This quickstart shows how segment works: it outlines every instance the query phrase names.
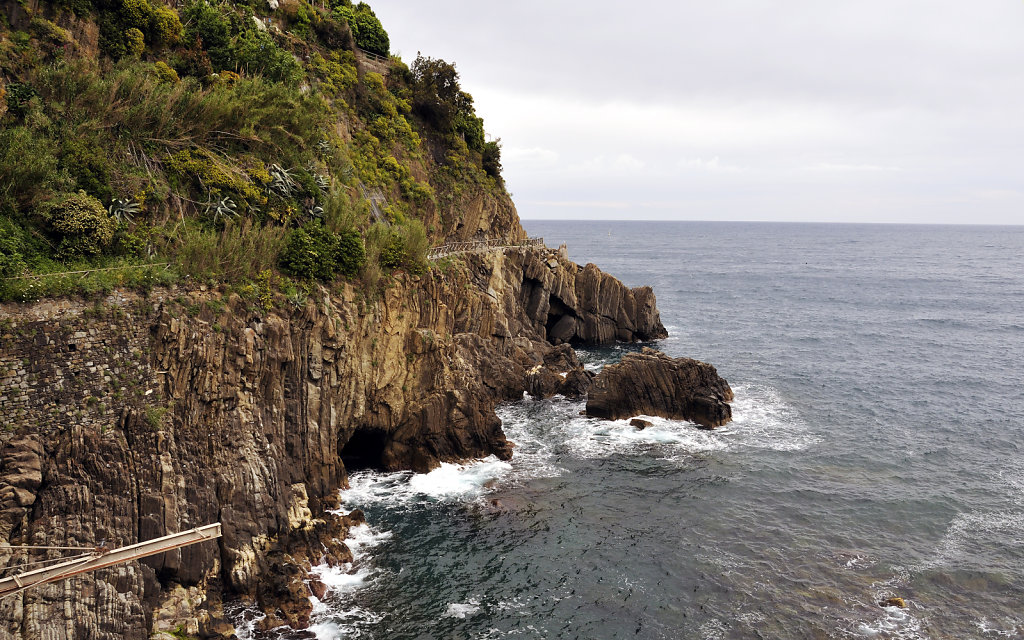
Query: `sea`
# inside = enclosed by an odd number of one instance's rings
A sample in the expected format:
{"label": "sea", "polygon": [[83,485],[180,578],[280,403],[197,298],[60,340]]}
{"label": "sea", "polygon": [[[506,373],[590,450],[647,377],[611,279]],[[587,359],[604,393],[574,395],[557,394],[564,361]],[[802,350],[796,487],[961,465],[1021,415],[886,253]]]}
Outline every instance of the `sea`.
{"label": "sea", "polygon": [[[526,230],[553,248],[564,242],[574,262],[593,262],[631,286],[652,285],[669,337],[651,345],[669,354],[712,362],[734,388],[733,423],[713,431],[657,417],[647,430],[580,416],[584,403],[563,398],[517,400],[498,409],[507,435],[517,445],[511,462],[487,459],[443,466],[427,474],[358,472],[341,496],[344,510],[363,509],[369,523],[352,531],[353,564],[316,570],[331,591],[313,603],[316,638],[433,639],[562,638],[570,639],[891,638],[1024,638],[1024,227],[686,222],[525,221]],[[584,365],[596,371],[642,345],[578,350]],[[239,623],[240,638],[255,638],[251,623]],[[902,598],[906,608],[881,605],[890,598]]]}

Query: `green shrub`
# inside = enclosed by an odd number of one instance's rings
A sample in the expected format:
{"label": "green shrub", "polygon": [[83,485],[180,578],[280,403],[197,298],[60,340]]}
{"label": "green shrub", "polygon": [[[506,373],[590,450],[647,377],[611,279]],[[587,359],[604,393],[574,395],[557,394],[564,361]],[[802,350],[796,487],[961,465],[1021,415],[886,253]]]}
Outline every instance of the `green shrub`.
{"label": "green shrub", "polygon": [[357,6],[339,6],[334,13],[335,17],[346,22],[350,28],[356,44],[361,49],[384,56],[389,55],[390,44],[388,35],[370,7],[367,3],[360,2]]}
{"label": "green shrub", "polygon": [[149,26],[152,9],[147,0],[122,0],[120,13],[120,17],[125,27],[137,29],[140,33]]}
{"label": "green shrub", "polygon": [[355,230],[346,230],[336,235],[317,222],[313,222],[292,231],[279,263],[284,273],[305,279],[314,279],[326,282],[332,281],[337,274],[351,277],[357,274],[366,262],[365,251],[362,239]]}
{"label": "green shrub", "polygon": [[64,142],[60,154],[60,167],[75,179],[77,188],[85,191],[89,194],[104,202],[109,201],[113,196],[110,186],[110,172],[111,168],[109,154],[101,143],[101,139],[97,137],[68,137]]}
{"label": "green shrub", "polygon": [[33,17],[29,25],[29,29],[42,41],[52,46],[62,46],[71,43],[72,39],[66,30],[56,25],[50,21],[40,17]]}
{"label": "green shrub", "polygon": [[229,221],[220,231],[210,229],[196,223],[187,224],[157,247],[159,253],[175,255],[183,273],[200,280],[213,278],[233,282],[240,282],[254,279],[262,271],[274,266],[286,244],[288,232],[280,227],[262,227],[252,224],[248,219],[237,223]]}
{"label": "green shrub", "polygon": [[337,20],[333,17],[325,17],[315,24],[314,30],[318,38],[323,45],[329,49],[334,50],[352,50],[355,46],[354,39],[346,21],[344,20]]}
{"label": "green shrub", "polygon": [[230,52],[229,48],[231,31],[229,21],[223,12],[207,3],[206,0],[198,0],[186,6],[182,13],[182,17],[187,25],[184,31],[184,38],[187,43],[201,42],[202,46],[209,54],[209,58],[216,70],[230,68]]}
{"label": "green shrub", "polygon": [[22,273],[26,267],[23,242],[23,231],[20,226],[5,217],[0,217],[0,279],[16,276]]}
{"label": "green shrub", "polygon": [[6,88],[6,94],[5,98],[8,112],[18,118],[24,117],[29,107],[30,102],[39,95],[34,87],[29,84],[23,83],[9,83]]}
{"label": "green shrub", "polygon": [[28,209],[49,192],[48,185],[57,184],[57,159],[52,142],[45,136],[38,135],[32,130],[23,126],[0,129],[0,210]]}
{"label": "green shrub", "polygon": [[145,49],[144,34],[137,28],[131,27],[124,32],[125,55],[131,57],[139,57]]}
{"label": "green shrub", "polygon": [[485,143],[482,155],[482,168],[486,174],[500,181],[502,168],[501,161],[501,152],[500,139]]}
{"label": "green shrub", "polygon": [[337,241],[336,254],[337,272],[348,277],[353,277],[362,269],[366,262],[365,246],[361,237],[356,230],[350,229],[337,234]]}
{"label": "green shrub", "polygon": [[239,69],[245,69],[249,74],[258,73],[278,82],[295,82],[302,76],[302,70],[294,56],[278,47],[275,41],[267,33],[251,27],[237,36],[229,52],[229,61],[233,67],[236,63]]}
{"label": "green shrub", "polygon": [[183,28],[178,15],[172,8],[161,5],[153,9],[149,18],[149,34],[154,45],[161,46],[172,46],[180,40]]}
{"label": "green shrub", "polygon": [[181,80],[175,70],[162,61],[158,61],[154,66],[154,72],[157,78],[162,82],[172,84],[176,83]]}
{"label": "green shrub", "polygon": [[39,213],[59,242],[57,249],[57,257],[64,260],[80,256],[100,255],[111,243],[116,227],[116,223],[103,206],[101,202],[83,191],[65,194],[48,202],[41,207]]}

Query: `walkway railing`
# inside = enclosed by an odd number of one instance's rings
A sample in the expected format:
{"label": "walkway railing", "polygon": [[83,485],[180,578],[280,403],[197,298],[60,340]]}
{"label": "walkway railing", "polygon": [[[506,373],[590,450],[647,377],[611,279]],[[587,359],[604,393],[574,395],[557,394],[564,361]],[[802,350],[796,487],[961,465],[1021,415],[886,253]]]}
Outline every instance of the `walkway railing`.
{"label": "walkway railing", "polygon": [[491,239],[483,241],[475,241],[450,243],[432,248],[427,254],[427,259],[431,261],[458,254],[492,251],[510,249],[536,247],[545,247],[543,238],[538,237],[527,239],[518,243],[509,244],[505,239]]}

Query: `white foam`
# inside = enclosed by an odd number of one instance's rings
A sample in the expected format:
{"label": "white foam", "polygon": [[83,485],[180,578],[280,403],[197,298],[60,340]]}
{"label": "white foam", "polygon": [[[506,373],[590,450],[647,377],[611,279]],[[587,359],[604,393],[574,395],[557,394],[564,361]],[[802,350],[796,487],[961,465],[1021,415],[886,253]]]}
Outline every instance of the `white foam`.
{"label": "white foam", "polygon": [[1015,638],[1020,637],[1017,629],[1024,625],[1024,620],[1006,618],[1001,624],[990,620],[986,618],[982,618],[975,623],[981,633],[987,636],[1011,638]]}
{"label": "white foam", "polygon": [[453,618],[464,619],[469,616],[476,614],[480,609],[480,601],[477,599],[471,599],[466,603],[453,603],[449,604],[443,616]]}
{"label": "white foam", "polygon": [[512,465],[493,457],[467,464],[442,463],[440,467],[426,474],[416,474],[409,481],[410,488],[417,493],[439,500],[472,498],[479,496],[491,487],[493,483],[512,469]]}
{"label": "white foam", "polygon": [[883,613],[876,621],[869,623],[861,623],[857,628],[858,635],[871,638],[876,637],[895,638],[903,640],[916,640],[926,638],[921,633],[921,622],[911,614],[909,610],[896,607],[887,607],[882,609]]}
{"label": "white foam", "polygon": [[998,540],[1000,546],[1024,546],[1024,511],[1001,511],[997,512],[968,512],[960,513],[954,518],[926,567],[942,566],[946,567],[971,566],[970,558],[975,557],[984,548],[984,541]]}
{"label": "white foam", "polygon": [[810,433],[806,424],[796,412],[782,400],[778,392],[770,386],[758,384],[741,384],[734,388],[735,400],[732,404],[733,421],[719,430],[728,433],[736,432],[738,445],[780,451],[795,451],[804,450],[822,441],[820,437]]}
{"label": "white foam", "polygon": [[632,426],[629,419],[612,421],[577,416],[571,422],[571,429],[576,433],[566,444],[580,457],[593,458],[626,453],[649,451],[662,458],[673,459],[679,455],[726,449],[729,445],[722,431],[702,430],[692,423],[649,416],[639,416],[653,425],[643,429]]}
{"label": "white foam", "polygon": [[349,535],[345,541],[353,556],[352,562],[333,567],[326,564],[318,565],[311,570],[311,574],[328,588],[323,602],[314,596],[310,598],[313,606],[311,630],[319,640],[333,640],[341,636],[358,637],[360,625],[373,624],[380,621],[383,616],[355,605],[350,599],[353,592],[367,585],[378,573],[370,561],[370,550],[392,537],[390,532],[377,530],[364,523],[349,529]]}
{"label": "white foam", "polygon": [[349,508],[361,508],[374,504],[386,504],[393,507],[408,506],[433,502],[474,500],[487,493],[498,480],[506,476],[513,468],[511,464],[491,456],[483,459],[460,464],[442,463],[440,467],[426,474],[416,474],[409,472],[380,473],[367,471],[354,473],[349,478],[350,489],[341,492],[342,503]]}

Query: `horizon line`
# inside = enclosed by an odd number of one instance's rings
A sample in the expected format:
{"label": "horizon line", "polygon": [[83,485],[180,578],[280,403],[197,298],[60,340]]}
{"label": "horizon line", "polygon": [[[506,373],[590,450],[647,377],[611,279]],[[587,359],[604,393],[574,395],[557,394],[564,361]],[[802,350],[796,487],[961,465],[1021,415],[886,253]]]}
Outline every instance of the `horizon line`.
{"label": "horizon line", "polygon": [[630,219],[608,218],[537,218],[520,216],[520,222],[534,221],[543,222],[593,222],[602,223],[611,222],[615,223],[624,222],[689,223],[721,223],[728,224],[733,223],[756,224],[812,224],[835,225],[918,226],[950,226],[973,227],[1023,227],[1024,223],[996,222],[923,222],[901,221],[834,221],[812,220],[762,220],[754,219],[750,220],[736,219],[723,220],[719,219],[686,219],[634,218]]}

